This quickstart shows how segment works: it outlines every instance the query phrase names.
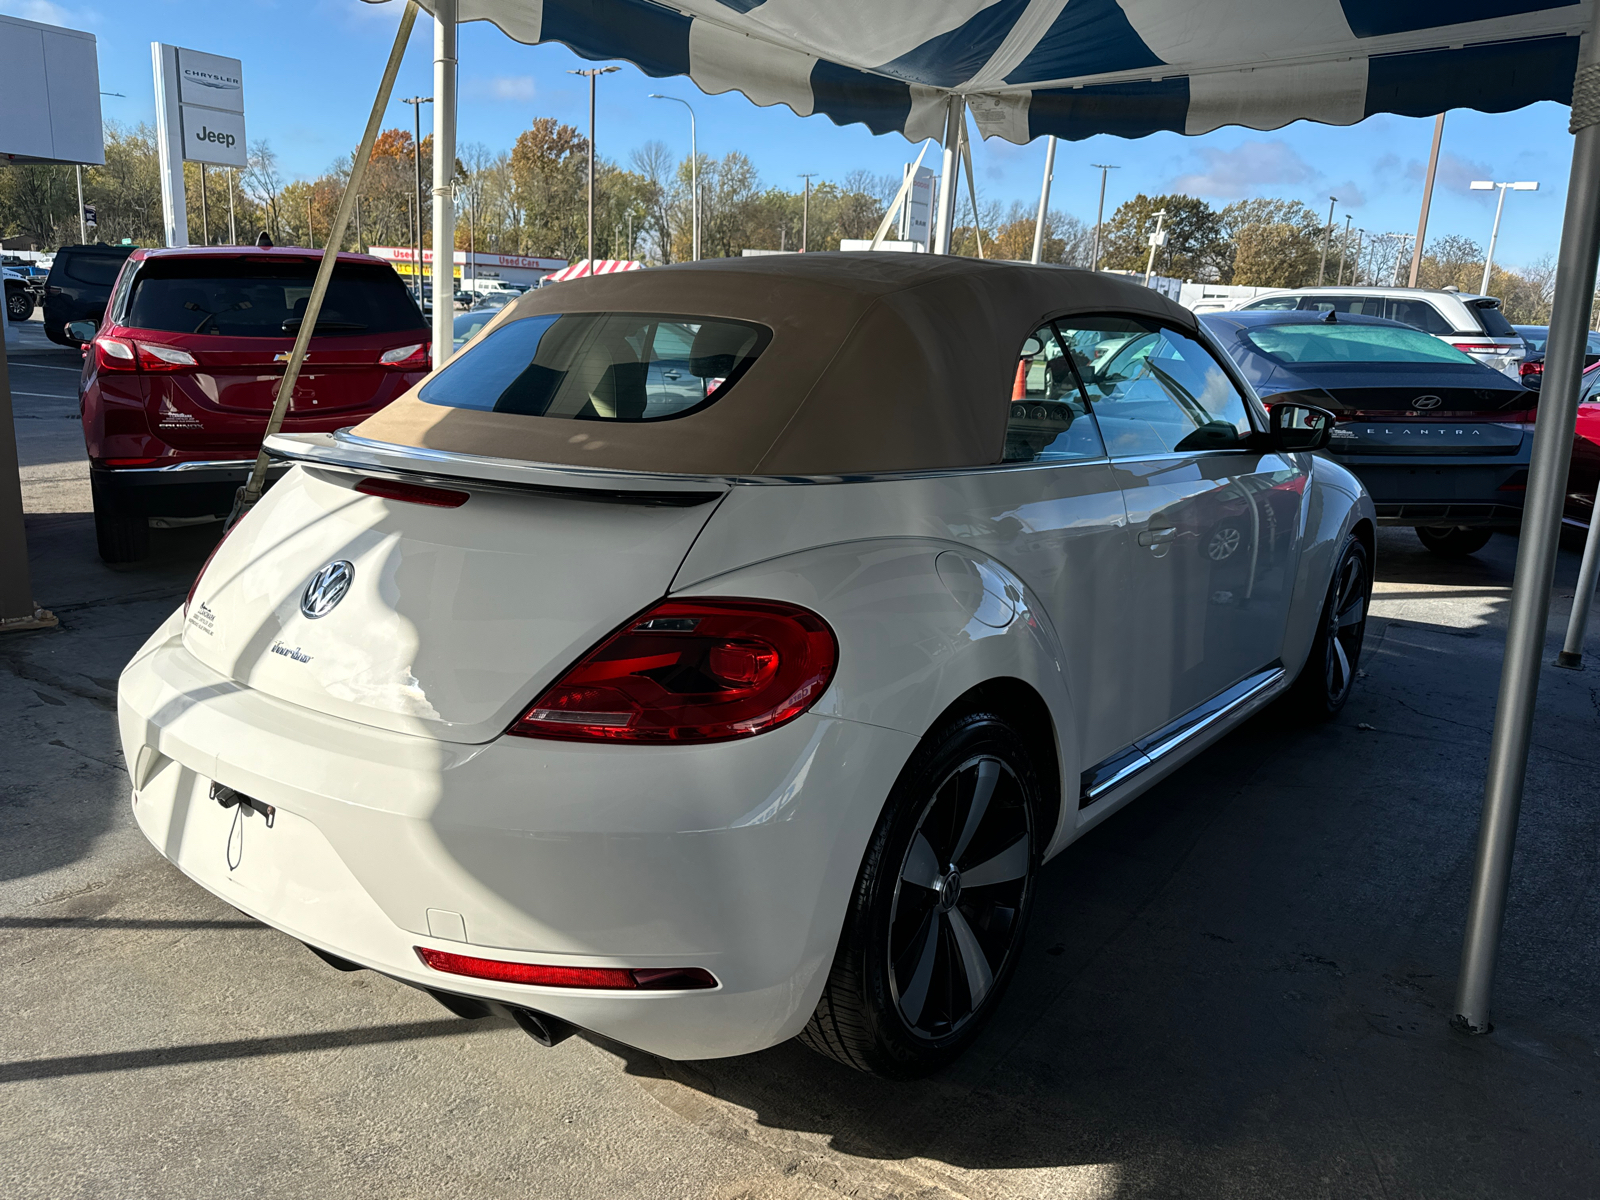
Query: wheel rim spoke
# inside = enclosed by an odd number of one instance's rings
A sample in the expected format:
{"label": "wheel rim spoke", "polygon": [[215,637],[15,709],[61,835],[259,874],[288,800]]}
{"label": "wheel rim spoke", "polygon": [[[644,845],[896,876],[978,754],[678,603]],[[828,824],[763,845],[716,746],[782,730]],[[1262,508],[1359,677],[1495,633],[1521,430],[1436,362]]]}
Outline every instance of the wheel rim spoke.
{"label": "wheel rim spoke", "polygon": [[965,973],[972,1009],[977,1008],[993,982],[992,972],[985,954],[973,930],[958,908],[952,908],[947,915],[958,955]]}
{"label": "wheel rim spoke", "polygon": [[922,833],[918,831],[908,852],[901,876],[904,881],[925,889],[937,890],[940,884],[941,868],[937,857],[931,845]]}
{"label": "wheel rim spoke", "polygon": [[930,912],[924,926],[926,932],[918,931],[923,940],[916,967],[906,988],[900,997],[902,1011],[909,1022],[915,1024],[920,1018],[927,999],[938,948],[941,917],[937,912]]}
{"label": "wheel rim spoke", "polygon": [[951,863],[958,863],[981,823],[986,812],[1000,774],[1000,765],[995,759],[983,759],[978,763],[974,793],[963,830],[950,857]]}
{"label": "wheel rim spoke", "polygon": [[1022,835],[1006,848],[987,860],[961,872],[961,883],[963,888],[980,887],[1018,879],[1024,876],[1028,868],[1029,849],[1026,836]]}
{"label": "wheel rim spoke", "polygon": [[1340,640],[1335,637],[1332,641],[1332,648],[1336,658],[1338,674],[1335,691],[1342,691],[1350,677],[1349,661],[1344,648]]}
{"label": "wheel rim spoke", "polygon": [[1340,629],[1347,629],[1361,623],[1365,616],[1363,599],[1358,596],[1353,602],[1338,612],[1335,621],[1336,627]]}

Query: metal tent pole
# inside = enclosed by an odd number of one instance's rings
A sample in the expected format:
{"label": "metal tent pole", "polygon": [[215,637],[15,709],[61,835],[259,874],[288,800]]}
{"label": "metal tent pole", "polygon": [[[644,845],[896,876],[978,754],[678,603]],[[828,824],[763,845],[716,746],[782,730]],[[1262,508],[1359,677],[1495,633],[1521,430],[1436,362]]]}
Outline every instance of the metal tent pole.
{"label": "metal tent pole", "polygon": [[1041,262],[1045,224],[1052,182],[1057,144],[1056,136],[1052,135],[1047,138],[1046,158],[1039,206],[1036,222],[1031,258],[1033,265]]}
{"label": "metal tent pole", "polygon": [[[306,356],[343,239],[382,120],[418,11],[417,0],[407,0],[360,146],[334,216],[327,247],[321,259],[290,356],[278,388],[263,438],[272,436],[281,430],[299,373]],[[263,446],[245,486],[239,489],[227,523],[230,528],[255,505],[264,491],[269,458]]]}
{"label": "metal tent pole", "polygon": [[1600,574],[1600,503],[1591,513],[1584,551],[1563,649],[1558,655],[1555,665],[1571,669],[1580,669],[1582,664],[1582,649],[1585,638],[1588,617],[1595,597],[1597,578]]}
{"label": "metal tent pole", "polygon": [[1489,1033],[1489,992],[1502,928],[1548,616],[1572,439],[1600,246],[1600,5],[1595,6],[1574,82],[1571,128],[1575,136],[1538,419],[1536,424],[1488,768],[1453,1026],[1466,1033]]}
{"label": "metal tent pole", "polygon": [[964,99],[953,93],[949,98],[947,109],[935,235],[935,253],[949,254],[957,199],[959,154],[958,146],[964,122]]}
{"label": "metal tent pole", "polygon": [[1408,286],[1414,288],[1418,285],[1418,279],[1438,162],[1445,119],[1445,113],[1437,115],[1425,182],[1418,227],[1411,260]]}
{"label": "metal tent pole", "polygon": [[0,633],[52,627],[58,623],[53,614],[37,605],[33,598],[21,492],[19,466],[9,382],[6,341],[8,317],[0,309],[0,562],[4,568],[0,573]]}
{"label": "metal tent pole", "polygon": [[1499,196],[1490,240],[1486,254],[1484,267],[1479,290],[1480,295],[1488,295],[1496,246],[1503,213],[1505,198],[1509,185],[1502,183],[1499,187]]}
{"label": "metal tent pole", "polygon": [[455,215],[452,180],[456,156],[457,94],[457,0],[434,0],[434,76],[433,219],[432,223],[433,259],[432,364],[441,367],[452,353],[454,340],[454,257]]}

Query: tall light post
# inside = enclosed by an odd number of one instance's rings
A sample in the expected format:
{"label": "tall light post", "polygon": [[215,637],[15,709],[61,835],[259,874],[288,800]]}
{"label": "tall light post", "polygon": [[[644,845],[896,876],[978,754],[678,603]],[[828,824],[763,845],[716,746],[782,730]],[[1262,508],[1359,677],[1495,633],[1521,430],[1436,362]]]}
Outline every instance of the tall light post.
{"label": "tall light post", "polygon": [[1336,285],[1342,285],[1347,256],[1349,248],[1351,228],[1353,217],[1347,214],[1347,226],[1341,242],[1341,251]]}
{"label": "tall light post", "polygon": [[684,105],[689,112],[691,127],[692,254],[692,261],[700,261],[700,196],[698,188],[697,170],[698,164],[695,114],[691,105],[682,99],[661,94],[650,94],[650,98],[675,101]]}
{"label": "tall light post", "polygon": [[1121,169],[1117,164],[1091,164],[1092,168],[1102,170],[1102,179],[1094,234],[1091,270],[1098,271],[1100,260],[1101,234],[1103,223],[1103,213],[1108,173],[1110,169]]}
{"label": "tall light post", "polygon": [[800,173],[804,180],[802,220],[802,238],[800,253],[805,253],[808,249],[809,188],[811,179],[816,173]]}
{"label": "tall light post", "polygon": [[1324,233],[1324,238],[1319,265],[1317,285],[1322,286],[1325,279],[1325,271],[1334,225],[1334,211],[1337,201],[1337,197],[1330,197],[1330,207],[1328,219]]}
{"label": "tall light post", "polygon": [[594,260],[594,224],[596,80],[598,76],[620,70],[616,65],[598,68],[570,70],[566,73],[587,77],[589,81],[589,127],[587,202],[587,258],[592,273]]}
{"label": "tall light post", "polygon": [[1471,181],[1470,190],[1484,191],[1499,188],[1499,194],[1491,236],[1487,252],[1479,293],[1483,295],[1488,295],[1492,267],[1505,199],[1506,190],[1529,191],[1538,191],[1539,184],[1535,181],[1526,181],[1497,183],[1492,181]]}
{"label": "tall light post", "polygon": [[1356,233],[1356,245],[1351,272],[1351,286],[1360,286],[1360,269],[1362,260],[1364,237],[1365,232],[1364,228],[1357,228]]}
{"label": "tall light post", "polygon": [[423,211],[422,200],[422,179],[420,159],[420,104],[434,102],[432,97],[415,96],[410,98],[405,98],[402,102],[412,106],[414,113],[414,144],[413,148],[415,183],[414,259],[413,264],[415,296],[420,310],[424,302],[422,278],[422,265],[423,261],[422,238]]}

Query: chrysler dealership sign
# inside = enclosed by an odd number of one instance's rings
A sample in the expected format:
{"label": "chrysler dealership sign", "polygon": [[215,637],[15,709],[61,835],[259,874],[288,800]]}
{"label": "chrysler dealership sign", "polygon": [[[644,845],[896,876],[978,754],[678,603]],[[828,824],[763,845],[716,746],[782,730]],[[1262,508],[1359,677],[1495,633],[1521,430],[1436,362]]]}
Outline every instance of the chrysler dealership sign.
{"label": "chrysler dealership sign", "polygon": [[165,239],[167,246],[188,246],[187,199],[182,168],[184,162],[243,168],[247,163],[241,60],[153,42],[158,154],[160,169]]}

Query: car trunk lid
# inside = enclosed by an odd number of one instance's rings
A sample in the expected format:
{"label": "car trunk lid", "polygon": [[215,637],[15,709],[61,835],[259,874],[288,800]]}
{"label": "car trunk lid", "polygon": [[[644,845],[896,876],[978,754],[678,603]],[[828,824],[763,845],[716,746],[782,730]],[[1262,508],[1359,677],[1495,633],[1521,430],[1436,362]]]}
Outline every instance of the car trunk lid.
{"label": "car trunk lid", "polygon": [[[430,475],[429,484],[468,497],[454,508],[375,497],[357,490],[365,471],[303,463],[285,476],[222,544],[190,601],[183,644],[197,659],[236,682],[304,708],[382,728],[457,742],[480,743],[498,736],[557,675],[604,635],[666,593],[675,572],[723,493],[717,489],[663,496],[641,491],[534,488],[478,480],[440,481]],[[301,603],[313,576],[337,562],[348,564],[348,590],[321,616],[311,616]]]}

